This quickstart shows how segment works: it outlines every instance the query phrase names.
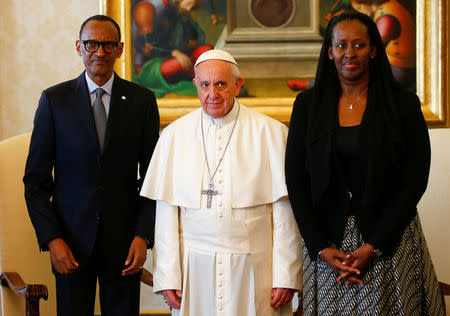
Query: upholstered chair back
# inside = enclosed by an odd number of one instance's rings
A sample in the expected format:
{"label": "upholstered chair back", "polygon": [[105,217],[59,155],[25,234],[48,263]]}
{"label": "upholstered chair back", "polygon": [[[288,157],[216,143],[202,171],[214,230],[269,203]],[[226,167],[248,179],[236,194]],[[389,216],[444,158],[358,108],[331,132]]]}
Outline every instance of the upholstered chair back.
{"label": "upholstered chair back", "polygon": [[[22,182],[31,134],[27,133],[0,142],[0,273],[7,272],[17,272],[26,284],[45,284],[48,288],[48,301],[40,300],[40,315],[47,316],[56,315],[56,306],[55,283],[51,270],[49,252],[40,252],[34,230],[29,218],[24,197],[24,186]],[[8,287],[0,287],[0,316],[25,316],[25,298],[14,295]]]}

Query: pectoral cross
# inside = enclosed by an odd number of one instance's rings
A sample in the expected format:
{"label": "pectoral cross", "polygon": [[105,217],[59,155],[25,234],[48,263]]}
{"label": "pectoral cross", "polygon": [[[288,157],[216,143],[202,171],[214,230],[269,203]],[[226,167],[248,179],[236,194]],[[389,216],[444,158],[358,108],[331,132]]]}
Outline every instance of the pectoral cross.
{"label": "pectoral cross", "polygon": [[212,199],[213,195],[217,195],[219,193],[216,189],[215,191],[214,184],[211,182],[210,182],[207,190],[202,190],[202,194],[207,195],[207,208],[211,208]]}

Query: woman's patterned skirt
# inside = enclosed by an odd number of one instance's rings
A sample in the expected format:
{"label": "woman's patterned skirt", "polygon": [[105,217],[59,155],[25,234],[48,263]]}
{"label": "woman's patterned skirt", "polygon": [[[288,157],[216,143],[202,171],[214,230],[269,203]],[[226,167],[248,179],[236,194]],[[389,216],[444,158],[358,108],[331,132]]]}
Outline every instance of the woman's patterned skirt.
{"label": "woman's patterned skirt", "polygon": [[[346,281],[335,282],[339,275],[322,260],[311,260],[304,242],[302,246],[303,258],[303,301],[304,315],[334,316],[339,315],[402,315],[406,316],[417,315],[426,315],[435,316],[444,315],[439,286],[429,252],[426,244],[418,214],[404,231],[401,242],[393,255],[389,257],[382,256],[375,259],[372,266],[363,277],[363,285],[351,284],[350,288],[346,288]],[[351,253],[365,243],[356,224],[354,216],[350,216],[347,221],[340,251]]]}

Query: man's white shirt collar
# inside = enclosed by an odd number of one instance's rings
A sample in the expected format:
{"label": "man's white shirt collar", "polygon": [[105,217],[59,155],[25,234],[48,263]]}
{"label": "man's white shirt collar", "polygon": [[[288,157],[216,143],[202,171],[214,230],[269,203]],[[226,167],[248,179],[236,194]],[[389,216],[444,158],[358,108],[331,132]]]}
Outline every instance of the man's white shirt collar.
{"label": "man's white shirt collar", "polygon": [[103,94],[102,99],[105,109],[107,117],[109,116],[109,112],[111,99],[112,88],[114,77],[114,72],[111,77],[103,86],[99,86],[88,76],[87,72],[85,72],[85,76],[89,92],[90,99],[91,103],[91,106],[93,106],[96,96],[95,90],[99,87],[103,89],[106,93]]}
{"label": "man's white shirt collar", "polygon": [[114,80],[114,72],[112,75],[110,79],[102,86],[101,87],[96,84],[88,75],[86,71],[85,72],[85,76],[89,91],[90,94],[92,94],[96,89],[100,87],[101,88],[110,96],[111,96],[113,80]]}

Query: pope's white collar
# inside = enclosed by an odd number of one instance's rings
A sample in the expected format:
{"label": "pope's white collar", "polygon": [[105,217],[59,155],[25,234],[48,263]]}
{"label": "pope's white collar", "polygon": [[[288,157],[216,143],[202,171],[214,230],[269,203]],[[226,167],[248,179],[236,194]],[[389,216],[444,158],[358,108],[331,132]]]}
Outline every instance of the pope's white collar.
{"label": "pope's white collar", "polygon": [[215,119],[210,116],[202,109],[203,115],[205,122],[206,122],[212,125],[222,125],[226,124],[230,122],[234,122],[235,119],[238,112],[239,104],[237,100],[235,98],[235,101],[232,110],[224,116],[220,118]]}

